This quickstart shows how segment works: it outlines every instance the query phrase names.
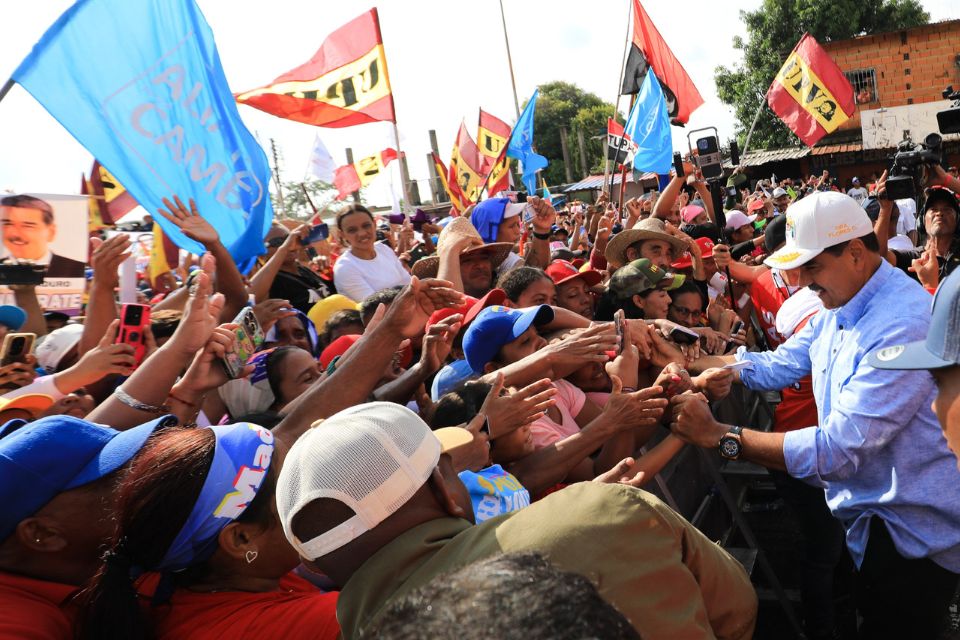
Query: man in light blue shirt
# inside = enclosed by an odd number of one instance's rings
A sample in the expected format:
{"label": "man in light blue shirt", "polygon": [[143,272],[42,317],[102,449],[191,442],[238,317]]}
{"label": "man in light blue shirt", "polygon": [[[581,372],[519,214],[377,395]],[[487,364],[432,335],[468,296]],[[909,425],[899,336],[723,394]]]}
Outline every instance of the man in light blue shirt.
{"label": "man in light blue shirt", "polygon": [[765,433],[716,423],[704,398],[691,393],[674,399],[674,434],[702,447],[718,447],[723,457],[748,459],[825,488],[828,506],[845,527],[848,547],[858,569],[856,580],[857,608],[863,617],[862,638],[935,638],[960,577],[960,475],[930,408],[936,390],[927,371],[886,371],[873,368],[866,361],[867,352],[925,338],[930,322],[929,295],[913,280],[881,258],[868,215],[848,195],[826,192],[811,195],[788,208],[786,245],[767,259],[768,266],[796,271],[801,283],[817,293],[825,307],[806,327],[773,352],[749,353],[742,348],[734,358],[708,358],[697,367],[723,366],[736,360],[747,364],[737,375],[751,389],[782,389],[811,373],[821,426],[784,433]]}

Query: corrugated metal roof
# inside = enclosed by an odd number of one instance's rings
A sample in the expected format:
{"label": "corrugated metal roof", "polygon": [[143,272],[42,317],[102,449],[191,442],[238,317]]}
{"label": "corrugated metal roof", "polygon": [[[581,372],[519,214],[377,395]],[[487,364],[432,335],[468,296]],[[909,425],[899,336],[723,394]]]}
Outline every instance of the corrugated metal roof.
{"label": "corrugated metal roof", "polygon": [[824,155],[838,153],[858,152],[862,150],[862,143],[850,143],[848,144],[837,144],[814,147],[811,151],[811,155]]}
{"label": "corrugated metal roof", "polygon": [[[806,147],[789,147],[783,148],[766,150],[754,152],[750,152],[741,157],[741,164],[746,167],[753,166],[760,166],[768,163],[799,159],[804,157],[810,153],[810,149]],[[729,160],[723,164],[730,168]]]}
{"label": "corrugated metal roof", "polygon": [[[564,193],[570,193],[578,191],[593,190],[600,189],[604,184],[604,177],[601,173],[596,175],[592,175],[564,189]],[[649,172],[643,174],[640,178],[640,182],[654,181],[658,181],[658,174]],[[622,174],[618,173],[613,176],[613,185],[616,186],[620,184]],[[627,179],[627,183],[634,182],[633,175],[628,172]]]}

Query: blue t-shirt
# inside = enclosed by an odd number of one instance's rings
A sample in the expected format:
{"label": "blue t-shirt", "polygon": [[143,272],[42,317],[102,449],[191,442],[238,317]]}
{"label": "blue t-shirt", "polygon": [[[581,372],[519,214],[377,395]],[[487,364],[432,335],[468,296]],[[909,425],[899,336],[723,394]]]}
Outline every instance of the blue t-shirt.
{"label": "blue t-shirt", "polygon": [[467,488],[471,497],[476,522],[479,523],[497,516],[522,509],[530,504],[530,494],[515,477],[506,471],[498,463],[474,473],[468,470],[461,472],[459,476]]}

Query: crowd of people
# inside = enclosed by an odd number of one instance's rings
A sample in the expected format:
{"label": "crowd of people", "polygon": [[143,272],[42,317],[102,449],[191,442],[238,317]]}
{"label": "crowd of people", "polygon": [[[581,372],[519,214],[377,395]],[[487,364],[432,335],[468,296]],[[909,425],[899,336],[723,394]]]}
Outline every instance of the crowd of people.
{"label": "crowd of people", "polygon": [[[192,201],[166,200],[158,214],[207,251],[154,278],[142,274],[138,298],[150,320],[132,340],[118,298],[118,274],[132,247],[125,233],[91,239],[89,294],[81,318],[43,310],[31,285],[14,286],[16,305],[0,306],[0,334],[34,334],[36,349],[0,364],[0,495],[8,507],[0,528],[0,638],[703,638],[746,639],[754,635],[757,594],[741,563],[644,488],[687,446],[766,466],[802,532],[802,618],[808,638],[842,638],[834,612],[836,576],[849,566],[861,638],[936,638],[960,580],[960,475],[960,358],[958,217],[960,182],[955,173],[934,166],[918,203],[885,198],[886,174],[852,182],[846,192],[831,176],[755,180],[737,168],[724,187],[709,183],[689,164],[663,188],[617,205],[602,191],[593,203],[492,197],[443,220],[396,222],[355,203],[334,213],[329,238],[310,244],[311,223],[274,222],[253,272],[243,274]],[[716,410],[735,386],[780,392],[771,432],[719,421]],[[3,218],[43,214],[34,200],[4,199]]]}

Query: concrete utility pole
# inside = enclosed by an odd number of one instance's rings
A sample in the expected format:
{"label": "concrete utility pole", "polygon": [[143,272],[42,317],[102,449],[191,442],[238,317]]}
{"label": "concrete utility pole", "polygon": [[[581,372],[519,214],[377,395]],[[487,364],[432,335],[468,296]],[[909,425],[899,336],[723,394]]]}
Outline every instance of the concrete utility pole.
{"label": "concrete utility pole", "polygon": [[579,156],[581,172],[581,179],[585,179],[589,175],[586,157],[585,138],[582,129],[577,129],[577,135],[579,150]]}
{"label": "concrete utility pole", "polygon": [[[352,148],[346,148],[345,152],[347,164],[354,164],[354,160],[353,155]],[[356,203],[360,203],[360,196],[359,191],[354,191],[351,196]]]}
{"label": "concrete utility pole", "polygon": [[568,147],[568,136],[566,127],[560,126],[560,135],[563,161],[565,166],[565,175],[568,183],[573,183],[573,170]]}

